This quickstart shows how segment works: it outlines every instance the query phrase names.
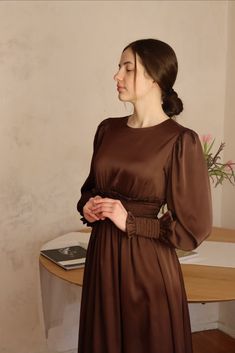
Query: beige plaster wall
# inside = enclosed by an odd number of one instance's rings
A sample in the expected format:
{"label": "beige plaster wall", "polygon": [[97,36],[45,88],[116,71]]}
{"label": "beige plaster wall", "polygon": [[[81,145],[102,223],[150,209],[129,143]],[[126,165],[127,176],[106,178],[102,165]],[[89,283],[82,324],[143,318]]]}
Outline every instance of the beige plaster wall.
{"label": "beige plaster wall", "polygon": [[[235,139],[234,135],[235,131],[235,58],[235,49],[234,45],[235,41],[235,1],[229,1],[228,6],[228,34],[227,38],[228,42],[227,48],[227,73],[225,101],[224,137],[224,141],[226,142],[226,146],[224,156],[224,161],[232,159],[235,163]],[[234,215],[235,207],[235,187],[224,183],[222,197],[222,206],[221,210],[222,218],[221,222],[224,227],[235,229],[235,219]],[[235,338],[235,302],[229,302],[227,303],[221,303],[219,313],[219,327]]]}
{"label": "beige plaster wall", "polygon": [[[227,76],[225,96],[225,107],[224,130],[224,140],[226,144],[224,155],[224,160],[233,160],[235,163],[235,64],[235,45],[234,47],[235,39],[235,1],[229,1],[228,14],[228,40],[227,59],[227,63],[226,67],[227,71]],[[235,219],[234,215],[235,205],[235,187],[232,187],[229,183],[223,185],[222,210],[222,222],[223,226],[230,228],[235,228]]]}
{"label": "beige plaster wall", "polygon": [[[112,77],[116,69],[122,48],[130,41],[140,38],[154,37],[166,41],[175,48],[179,62],[179,75],[175,88],[184,101],[185,109],[179,121],[201,134],[209,132],[219,140],[223,139],[225,99],[227,1],[85,1],[0,1],[0,151],[1,155],[0,184],[0,254],[2,265],[0,269],[1,286],[0,297],[0,353],[38,353],[46,350],[40,307],[40,297],[38,267],[38,255],[40,247],[45,242],[62,234],[78,229],[80,224],[76,209],[76,202],[79,198],[81,185],[87,175],[91,157],[93,136],[98,122],[108,116],[121,116],[130,112],[117,99],[116,89]],[[214,205],[214,224],[221,224],[221,189],[213,191]],[[226,210],[227,200],[222,207]]]}

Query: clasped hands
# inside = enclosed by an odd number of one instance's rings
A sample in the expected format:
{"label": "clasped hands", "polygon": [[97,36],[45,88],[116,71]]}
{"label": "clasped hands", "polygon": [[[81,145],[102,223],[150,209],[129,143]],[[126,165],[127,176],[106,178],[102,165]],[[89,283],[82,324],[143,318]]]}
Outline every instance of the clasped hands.
{"label": "clasped hands", "polygon": [[122,204],[120,200],[108,198],[107,197],[103,198],[98,195],[94,197],[91,197],[83,207],[83,212],[84,216],[88,222],[92,223],[98,220],[103,220],[107,217],[121,230],[125,232],[126,231],[126,227],[127,211]]}

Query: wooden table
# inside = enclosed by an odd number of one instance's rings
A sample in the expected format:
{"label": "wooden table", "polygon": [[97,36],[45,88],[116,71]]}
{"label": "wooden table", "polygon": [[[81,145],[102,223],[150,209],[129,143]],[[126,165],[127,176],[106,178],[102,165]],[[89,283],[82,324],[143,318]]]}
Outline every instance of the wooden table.
{"label": "wooden table", "polygon": [[[188,301],[189,303],[206,302],[214,302],[235,300],[235,268],[231,268],[199,265],[181,264],[185,285]],[[66,271],[64,270],[46,258],[40,255],[40,264],[48,270],[52,274],[66,281],[79,286],[82,286],[84,268]],[[228,242],[235,243],[235,230],[214,227],[211,236],[206,240],[211,241]],[[90,233],[90,229],[83,229],[79,232],[85,232]]]}

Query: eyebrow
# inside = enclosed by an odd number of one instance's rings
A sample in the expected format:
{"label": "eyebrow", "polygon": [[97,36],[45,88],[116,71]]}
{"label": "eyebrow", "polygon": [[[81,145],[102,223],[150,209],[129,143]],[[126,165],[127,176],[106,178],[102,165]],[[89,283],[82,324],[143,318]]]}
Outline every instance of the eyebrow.
{"label": "eyebrow", "polygon": [[[122,64],[124,65],[129,64],[133,64],[134,66],[134,63],[129,61],[127,61]],[[120,68],[121,66],[119,63],[118,67]]]}

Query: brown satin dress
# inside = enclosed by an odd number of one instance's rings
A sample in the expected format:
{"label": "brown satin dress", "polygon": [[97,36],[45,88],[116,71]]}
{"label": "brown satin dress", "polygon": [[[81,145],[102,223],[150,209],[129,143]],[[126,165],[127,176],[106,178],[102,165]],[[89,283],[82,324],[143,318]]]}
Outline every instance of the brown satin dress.
{"label": "brown satin dress", "polygon": [[[143,128],[132,128],[127,125],[128,116],[119,118],[107,118],[98,125],[94,140],[94,148],[89,175],[81,189],[81,197],[76,208],[83,217],[83,207],[90,197],[97,195],[120,200],[128,212],[125,233],[116,227],[112,221],[107,218],[90,224],[82,217],[83,223],[92,227],[85,266],[81,305],[78,353],[192,353],[192,345],[190,321],[187,301],[181,269],[175,249],[194,249],[210,234],[212,221],[210,188],[207,169],[198,135],[193,131],[182,126],[171,118],[155,126]],[[167,204],[167,211],[163,216],[158,212],[163,204]]]}

